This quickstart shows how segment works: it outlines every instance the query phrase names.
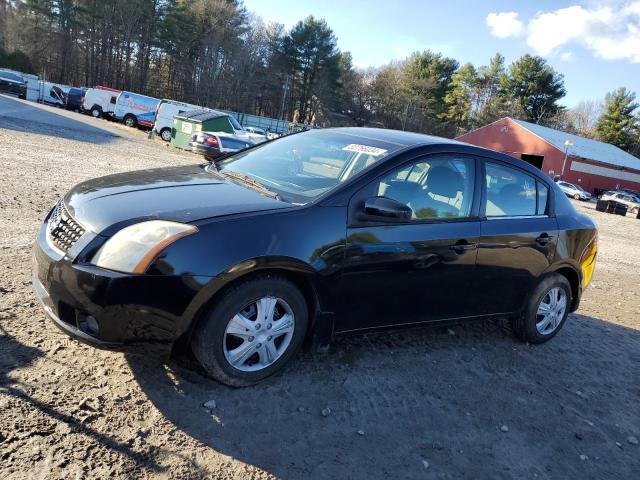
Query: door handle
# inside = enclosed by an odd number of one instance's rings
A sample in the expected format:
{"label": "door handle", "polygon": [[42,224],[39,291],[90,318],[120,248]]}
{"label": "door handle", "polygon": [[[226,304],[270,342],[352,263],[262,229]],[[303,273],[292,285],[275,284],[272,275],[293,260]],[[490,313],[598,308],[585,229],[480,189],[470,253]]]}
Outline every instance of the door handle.
{"label": "door handle", "polygon": [[545,246],[552,240],[553,236],[551,236],[546,233],[541,233],[540,236],[535,239],[536,243],[541,246]]}
{"label": "door handle", "polygon": [[450,246],[450,249],[454,251],[459,254],[461,254],[465,252],[466,251],[473,250],[478,248],[478,244],[476,243],[469,243],[465,240],[460,240],[455,244]]}

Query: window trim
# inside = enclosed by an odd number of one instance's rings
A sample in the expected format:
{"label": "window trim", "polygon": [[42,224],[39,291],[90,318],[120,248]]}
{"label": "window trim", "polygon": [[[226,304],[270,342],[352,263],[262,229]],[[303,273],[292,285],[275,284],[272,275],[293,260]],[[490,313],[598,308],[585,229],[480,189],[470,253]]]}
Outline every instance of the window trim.
{"label": "window trim", "polygon": [[[480,189],[482,184],[481,169],[482,159],[476,155],[467,153],[449,152],[433,152],[414,156],[382,172],[356,191],[349,199],[347,214],[347,228],[356,228],[378,226],[389,226],[455,223],[480,221],[481,194]],[[357,219],[356,214],[359,205],[371,196],[375,196],[372,192],[373,186],[394,171],[402,169],[409,165],[418,163],[424,159],[434,158],[452,156],[459,158],[467,159],[472,163],[474,175],[473,195],[469,217],[424,219],[406,221],[402,220],[388,220],[384,219],[363,221]]]}
{"label": "window trim", "polygon": [[[480,207],[480,217],[482,220],[515,219],[540,218],[550,218],[555,217],[554,203],[554,198],[555,192],[550,183],[544,179],[537,175],[509,162],[489,157],[482,157],[481,167],[482,171],[481,177],[483,180],[481,184],[482,192],[482,197]],[[528,215],[486,216],[487,193],[486,182],[486,163],[492,163],[504,167],[513,169],[534,179],[536,183],[536,207],[535,211],[537,212],[538,202],[538,188],[537,183],[539,182],[546,186],[548,190],[548,197],[546,213],[542,215]]]}

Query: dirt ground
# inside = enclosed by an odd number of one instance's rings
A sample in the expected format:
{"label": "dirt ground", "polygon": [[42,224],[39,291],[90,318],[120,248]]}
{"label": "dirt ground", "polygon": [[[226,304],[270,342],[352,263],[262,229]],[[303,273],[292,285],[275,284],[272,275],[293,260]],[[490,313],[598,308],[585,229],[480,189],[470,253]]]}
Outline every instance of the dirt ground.
{"label": "dirt ground", "polygon": [[[230,389],[198,374],[180,361],[165,365],[143,358],[96,350],[72,341],[54,327],[37,304],[31,289],[31,248],[40,220],[60,195],[81,180],[120,171],[197,162],[199,158],[170,149],[138,132],[85,116],[0,96],[0,467],[2,479],[180,479],[457,478],[593,478],[632,479],[640,472],[640,220],[595,212],[593,204],[575,204],[594,217],[600,227],[599,261],[592,286],[584,294],[582,306],[553,341],[541,346],[526,345],[513,338],[505,321],[477,322],[451,327],[339,338],[329,354],[301,353],[284,372],[251,389]],[[209,411],[201,405],[213,399],[217,405]]]}

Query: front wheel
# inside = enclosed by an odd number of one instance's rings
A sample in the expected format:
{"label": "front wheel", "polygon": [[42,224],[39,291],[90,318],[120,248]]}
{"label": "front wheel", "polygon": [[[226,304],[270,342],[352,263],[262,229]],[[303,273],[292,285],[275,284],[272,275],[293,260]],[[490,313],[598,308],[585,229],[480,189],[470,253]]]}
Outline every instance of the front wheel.
{"label": "front wheel", "polygon": [[304,297],[297,287],[283,277],[264,275],[240,282],[224,292],[223,296],[215,301],[197,326],[192,339],[192,348],[194,355],[208,373],[217,380],[229,386],[239,387],[252,385],[279,371],[301,347],[308,325],[308,311]]}
{"label": "front wheel", "polygon": [[568,315],[572,299],[570,285],[565,276],[554,273],[545,277],[532,292],[521,314],[512,320],[512,328],[517,337],[525,341],[536,344],[543,343],[549,340],[558,333],[564,324]]}
{"label": "front wheel", "polygon": [[172,133],[171,129],[167,128],[164,128],[160,133],[160,135],[163,141],[168,142],[170,142],[172,138]]}

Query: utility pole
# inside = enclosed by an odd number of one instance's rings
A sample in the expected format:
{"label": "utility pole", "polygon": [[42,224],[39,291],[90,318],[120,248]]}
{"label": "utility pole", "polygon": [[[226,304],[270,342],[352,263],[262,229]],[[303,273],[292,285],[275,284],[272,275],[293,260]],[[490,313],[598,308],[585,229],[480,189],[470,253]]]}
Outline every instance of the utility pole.
{"label": "utility pole", "polygon": [[283,120],[284,120],[284,110],[287,93],[289,89],[289,76],[287,75],[283,84],[283,93],[281,107],[279,118]]}
{"label": "utility pole", "polygon": [[562,165],[561,174],[561,178],[565,179],[564,178],[564,173],[567,159],[568,155],[568,150],[569,146],[573,146],[573,144],[570,140],[566,140],[564,143],[565,149],[565,154],[564,159]]}

